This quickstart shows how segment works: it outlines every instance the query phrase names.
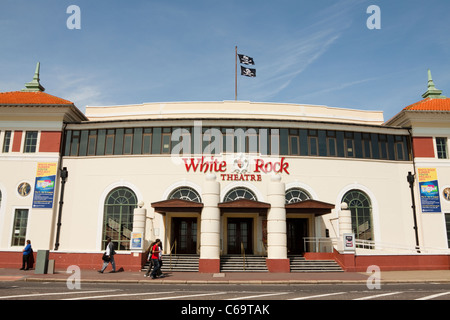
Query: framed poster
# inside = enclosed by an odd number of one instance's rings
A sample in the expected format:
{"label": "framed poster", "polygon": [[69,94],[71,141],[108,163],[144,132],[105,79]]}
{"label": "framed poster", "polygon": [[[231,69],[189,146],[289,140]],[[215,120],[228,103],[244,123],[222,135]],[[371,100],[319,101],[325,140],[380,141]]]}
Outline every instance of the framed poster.
{"label": "framed poster", "polygon": [[57,169],[57,163],[38,163],[37,166],[36,176],[35,183],[34,194],[32,208],[53,208],[53,203],[56,177]]}
{"label": "framed poster", "polygon": [[143,233],[137,232],[132,232],[131,234],[130,245],[130,249],[133,250],[142,250],[143,248]]}
{"label": "framed poster", "polygon": [[418,168],[418,178],[419,184],[422,213],[433,212],[441,212],[440,198],[436,168]]}

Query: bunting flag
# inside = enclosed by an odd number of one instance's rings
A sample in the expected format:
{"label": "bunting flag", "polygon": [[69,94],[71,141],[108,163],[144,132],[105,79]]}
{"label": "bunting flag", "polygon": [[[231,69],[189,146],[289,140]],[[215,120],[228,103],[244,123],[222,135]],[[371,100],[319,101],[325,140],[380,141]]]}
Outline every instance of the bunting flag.
{"label": "bunting flag", "polygon": [[242,66],[241,67],[241,75],[249,77],[256,77],[256,69],[247,68]]}
{"label": "bunting flag", "polygon": [[242,54],[238,54],[240,62],[240,63],[249,65],[253,65],[255,64],[253,58],[247,56]]}

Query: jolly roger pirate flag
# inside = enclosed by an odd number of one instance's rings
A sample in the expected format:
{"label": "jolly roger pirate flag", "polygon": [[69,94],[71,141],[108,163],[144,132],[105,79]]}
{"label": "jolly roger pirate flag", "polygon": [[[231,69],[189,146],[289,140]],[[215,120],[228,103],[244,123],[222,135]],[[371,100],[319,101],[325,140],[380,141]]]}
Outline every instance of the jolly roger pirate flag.
{"label": "jolly roger pirate flag", "polygon": [[256,69],[247,68],[242,66],[241,67],[241,75],[249,77],[256,77]]}
{"label": "jolly roger pirate flag", "polygon": [[253,65],[255,64],[253,58],[247,56],[242,54],[238,54],[240,62],[240,63],[249,65]]}

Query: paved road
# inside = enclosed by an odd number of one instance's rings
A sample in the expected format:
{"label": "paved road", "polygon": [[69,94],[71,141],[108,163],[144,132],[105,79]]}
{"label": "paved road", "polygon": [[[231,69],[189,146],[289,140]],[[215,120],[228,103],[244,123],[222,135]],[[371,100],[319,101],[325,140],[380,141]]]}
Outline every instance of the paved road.
{"label": "paved road", "polygon": [[380,289],[369,289],[363,284],[345,284],[285,285],[173,285],[166,284],[162,285],[130,284],[104,284],[82,283],[79,289],[68,289],[66,284],[53,282],[45,283],[38,282],[34,283],[20,282],[0,282],[0,301],[15,300],[139,300],[172,301],[185,300],[194,301],[274,301],[278,300],[287,301],[326,300],[444,300],[450,300],[450,283],[429,283],[383,284]]}

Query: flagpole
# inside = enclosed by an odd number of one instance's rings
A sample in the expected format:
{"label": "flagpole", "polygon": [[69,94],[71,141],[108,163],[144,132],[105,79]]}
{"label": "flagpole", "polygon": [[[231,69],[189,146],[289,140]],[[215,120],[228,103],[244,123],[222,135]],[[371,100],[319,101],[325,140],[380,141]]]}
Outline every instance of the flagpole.
{"label": "flagpole", "polygon": [[235,46],[235,101],[237,101],[237,46]]}

